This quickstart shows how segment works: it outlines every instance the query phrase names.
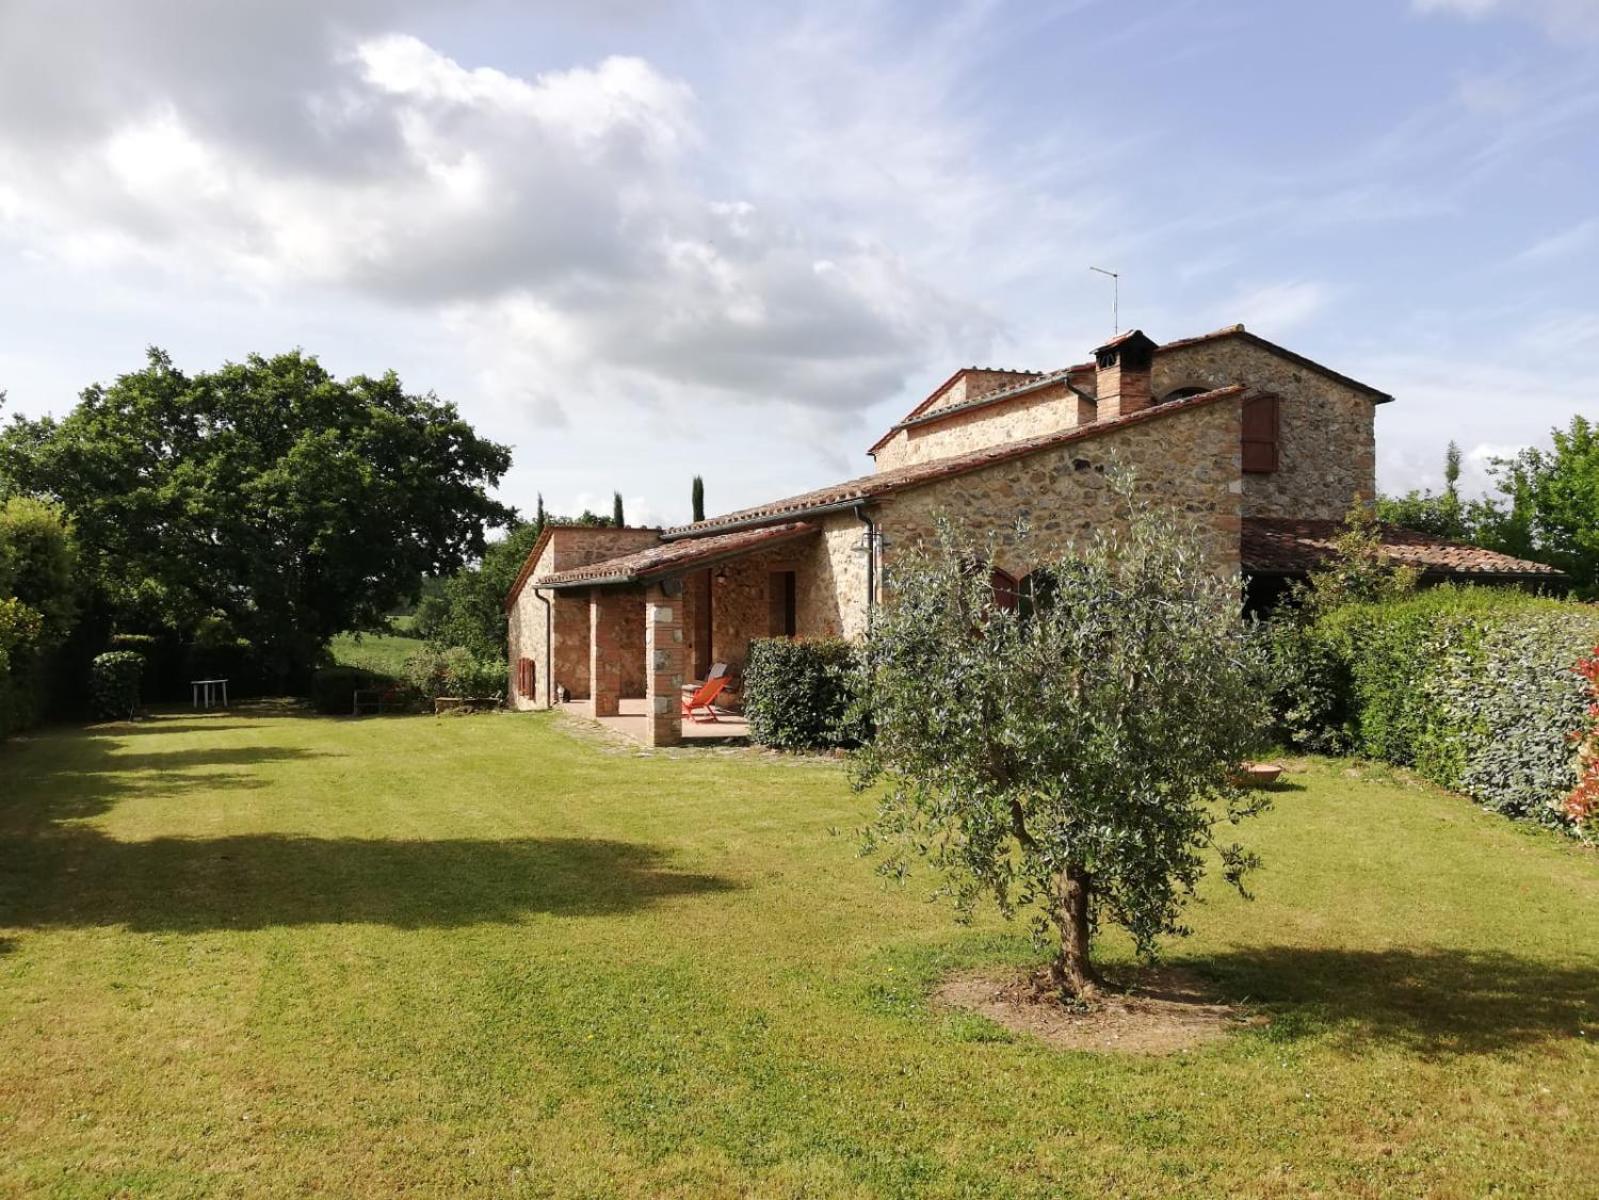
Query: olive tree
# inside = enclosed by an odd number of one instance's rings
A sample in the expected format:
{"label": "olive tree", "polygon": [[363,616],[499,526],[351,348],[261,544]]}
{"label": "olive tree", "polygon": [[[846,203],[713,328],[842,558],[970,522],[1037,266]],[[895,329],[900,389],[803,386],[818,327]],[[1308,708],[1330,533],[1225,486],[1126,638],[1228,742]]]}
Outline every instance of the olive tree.
{"label": "olive tree", "polygon": [[1090,959],[1090,940],[1106,920],[1126,928],[1141,954],[1153,956],[1160,936],[1186,934],[1180,915],[1212,857],[1238,890],[1256,856],[1217,837],[1221,828],[1267,807],[1263,794],[1238,789],[1238,771],[1266,723],[1255,638],[1242,619],[1240,580],[1220,576],[1191,533],[1166,512],[1136,505],[1129,477],[1114,480],[1126,518],[1070,553],[1046,554],[1023,527],[1016,552],[1037,565],[1014,592],[995,588],[981,548],[962,543],[942,524],[935,544],[900,553],[887,573],[888,595],[868,634],[866,702],[877,732],[857,759],[859,786],[880,785],[880,809],[866,837],[886,873],[904,876],[913,857],[925,857],[942,869],[963,916],[989,895],[1007,916],[1029,910],[1039,939],[1059,946],[1051,970],[1057,987],[1081,999],[1093,999],[1102,983]]}

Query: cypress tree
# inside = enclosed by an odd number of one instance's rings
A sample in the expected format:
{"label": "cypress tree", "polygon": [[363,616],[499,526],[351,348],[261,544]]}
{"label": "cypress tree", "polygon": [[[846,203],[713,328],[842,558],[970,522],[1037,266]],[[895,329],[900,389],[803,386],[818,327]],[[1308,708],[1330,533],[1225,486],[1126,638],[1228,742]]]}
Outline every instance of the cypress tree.
{"label": "cypress tree", "polygon": [[613,493],[613,509],[612,522],[615,527],[620,528],[625,526],[622,494],[618,491]]}
{"label": "cypress tree", "polygon": [[692,510],[692,521],[697,522],[705,520],[704,495],[704,488],[703,479],[699,474],[693,477],[691,496]]}

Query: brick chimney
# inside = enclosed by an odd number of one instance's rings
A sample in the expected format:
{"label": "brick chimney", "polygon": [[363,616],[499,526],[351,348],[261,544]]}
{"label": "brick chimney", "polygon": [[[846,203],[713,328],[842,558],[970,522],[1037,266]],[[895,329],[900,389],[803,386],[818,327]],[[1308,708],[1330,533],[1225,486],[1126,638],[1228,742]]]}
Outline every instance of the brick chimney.
{"label": "brick chimney", "polygon": [[1097,420],[1102,421],[1113,419],[1146,409],[1151,405],[1151,383],[1153,354],[1157,344],[1139,330],[1132,330],[1109,341],[1095,351],[1096,376]]}

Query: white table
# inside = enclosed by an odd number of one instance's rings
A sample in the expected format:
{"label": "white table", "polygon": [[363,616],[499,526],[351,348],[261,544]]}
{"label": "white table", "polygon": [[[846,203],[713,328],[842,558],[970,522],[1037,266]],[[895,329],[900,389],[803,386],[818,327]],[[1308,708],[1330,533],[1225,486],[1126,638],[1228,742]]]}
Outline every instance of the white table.
{"label": "white table", "polygon": [[191,680],[193,707],[197,709],[209,709],[217,706],[228,707],[227,689],[228,679]]}

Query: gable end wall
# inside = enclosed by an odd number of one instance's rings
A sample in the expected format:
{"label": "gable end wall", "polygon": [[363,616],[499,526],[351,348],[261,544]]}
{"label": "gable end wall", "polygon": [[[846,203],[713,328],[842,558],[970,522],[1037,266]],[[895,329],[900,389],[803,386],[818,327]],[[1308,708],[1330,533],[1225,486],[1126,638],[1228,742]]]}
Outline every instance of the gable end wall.
{"label": "gable end wall", "polygon": [[1279,396],[1279,470],[1270,474],[1243,474],[1243,516],[1341,520],[1359,495],[1369,501],[1375,496],[1374,404],[1370,395],[1285,359],[1245,340],[1225,338],[1156,354],[1152,390],[1156,399],[1180,387],[1214,388],[1239,383]]}

